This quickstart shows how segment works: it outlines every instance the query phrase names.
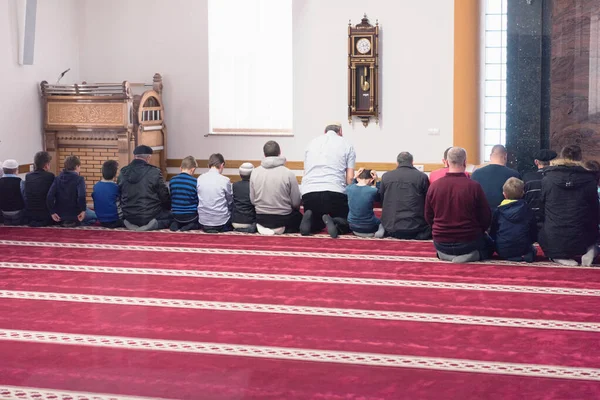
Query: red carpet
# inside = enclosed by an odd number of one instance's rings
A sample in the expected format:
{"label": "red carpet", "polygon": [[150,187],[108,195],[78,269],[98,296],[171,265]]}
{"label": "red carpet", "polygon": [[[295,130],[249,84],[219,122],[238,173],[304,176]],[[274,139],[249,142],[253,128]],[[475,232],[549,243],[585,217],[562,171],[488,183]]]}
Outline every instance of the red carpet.
{"label": "red carpet", "polygon": [[0,227],[0,399],[119,399],[138,398],[197,399],[600,399],[600,269],[562,267],[544,262],[529,265],[499,261],[459,265],[437,261],[431,242],[359,239],[349,236],[335,240],[324,237],[260,237],[256,235],[110,231],[99,229],[37,229]]}

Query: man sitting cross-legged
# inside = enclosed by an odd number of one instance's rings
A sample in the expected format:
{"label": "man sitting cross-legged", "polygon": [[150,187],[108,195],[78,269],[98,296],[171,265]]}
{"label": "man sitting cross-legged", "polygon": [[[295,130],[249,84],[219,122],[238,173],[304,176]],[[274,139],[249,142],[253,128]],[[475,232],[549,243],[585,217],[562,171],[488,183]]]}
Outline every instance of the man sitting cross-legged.
{"label": "man sitting cross-legged", "polygon": [[562,149],[561,158],[551,161],[551,165],[546,170],[542,181],[541,204],[544,214],[544,222],[539,235],[539,243],[544,253],[547,257],[560,264],[570,266],[578,266],[574,258],[580,256],[582,266],[591,266],[598,254],[597,245],[599,234],[598,227],[600,215],[598,207],[597,177],[595,172],[586,170],[582,164],[582,149],[575,144]]}
{"label": "man sitting cross-legged", "polygon": [[198,203],[197,180],[194,176],[197,165],[196,159],[192,156],[187,156],[182,161],[180,168],[181,173],[177,175],[170,180],[170,189],[172,201],[172,212],[174,220],[170,226],[170,231],[185,231],[194,230],[199,228],[198,219]]}
{"label": "man sitting cross-legged", "polygon": [[406,239],[427,240],[431,239],[431,228],[424,219],[424,208],[425,200],[429,187],[429,181],[426,174],[417,170],[413,165],[413,156],[407,152],[401,152],[397,158],[397,168],[384,174],[379,191],[382,199],[382,223],[387,235],[399,239]]}
{"label": "man sitting cross-legged", "polygon": [[246,162],[239,167],[239,172],[241,180],[232,184],[233,196],[232,225],[235,231],[246,233],[257,233],[256,220],[256,215],[255,208],[250,199],[250,180],[254,167],[252,163]]}
{"label": "man sitting cross-legged", "polygon": [[34,227],[48,226],[52,224],[52,220],[46,201],[48,192],[54,181],[55,177],[53,173],[49,172],[50,168],[51,156],[46,151],[42,151],[35,154],[34,159],[34,164],[35,170],[27,174],[25,180],[26,215],[29,220],[29,226]]}
{"label": "man sitting cross-legged", "polygon": [[201,175],[197,181],[198,203],[198,212],[199,222],[203,230],[208,233],[216,233],[232,231],[231,216],[231,212],[233,205],[232,185],[229,178],[222,175],[225,164],[224,156],[218,152],[209,156],[209,171]]}
{"label": "man sitting cross-legged", "polygon": [[261,166],[254,170],[250,179],[250,198],[255,207],[259,232],[268,234],[279,233],[294,233],[299,232],[302,215],[299,211],[301,196],[299,186],[295,174],[285,166],[286,159],[282,157],[279,144],[274,141],[268,141],[263,148],[265,158],[261,161]]}
{"label": "man sitting cross-legged", "polygon": [[121,190],[121,203],[125,226],[130,230],[143,231],[162,229],[169,227],[172,221],[172,215],[170,211],[171,201],[169,190],[159,169],[149,163],[153,150],[150,146],[140,145],[135,148],[133,153],[135,158],[129,165],[122,168],[118,178],[117,183]]}
{"label": "man sitting cross-legged", "polygon": [[493,247],[491,240],[485,233],[491,221],[491,211],[482,188],[477,182],[470,179],[465,175],[466,163],[466,150],[455,146],[448,153],[449,170],[447,175],[433,183],[430,187],[426,198],[425,209],[425,219],[432,227],[434,244],[440,259],[457,263],[476,261],[489,258]]}

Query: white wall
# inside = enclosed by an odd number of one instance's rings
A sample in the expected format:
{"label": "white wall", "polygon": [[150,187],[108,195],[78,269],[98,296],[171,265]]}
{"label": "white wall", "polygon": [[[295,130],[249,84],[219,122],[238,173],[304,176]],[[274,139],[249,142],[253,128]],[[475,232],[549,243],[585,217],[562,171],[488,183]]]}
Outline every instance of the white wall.
{"label": "white wall", "polygon": [[16,0],[0,0],[0,71],[1,83],[0,106],[0,160],[15,158],[21,164],[31,163],[35,152],[41,150],[43,145],[41,104],[39,84],[43,79],[53,83],[62,71],[70,67],[70,71],[61,82],[72,83],[79,80],[78,28],[77,22],[79,11],[77,0],[38,0],[34,61],[34,65],[21,67],[18,63],[18,32]]}
{"label": "white wall", "polygon": [[[343,132],[355,145],[359,161],[393,162],[398,152],[407,150],[413,153],[417,162],[438,162],[445,148],[452,144],[453,114],[453,17],[454,1],[448,0],[412,1],[404,0],[294,0],[294,138],[277,138],[288,160],[302,160],[305,146],[315,136],[321,134],[325,124],[331,120],[347,121],[347,25],[350,18],[357,24],[366,10],[373,24],[378,18],[381,25],[381,67],[382,91],[381,106],[382,118],[379,127],[374,124],[365,129],[358,120],[351,127],[345,123]],[[262,144],[268,139],[261,137],[203,137],[209,130],[208,109],[207,0],[82,0],[80,32],[80,55],[81,79],[89,81],[150,81],[153,74],[158,71],[164,75],[166,116],[170,134],[168,158],[181,158],[189,154],[207,159],[211,152],[222,152],[227,159],[257,159],[261,157]],[[428,128],[440,128],[440,136],[428,136]]]}

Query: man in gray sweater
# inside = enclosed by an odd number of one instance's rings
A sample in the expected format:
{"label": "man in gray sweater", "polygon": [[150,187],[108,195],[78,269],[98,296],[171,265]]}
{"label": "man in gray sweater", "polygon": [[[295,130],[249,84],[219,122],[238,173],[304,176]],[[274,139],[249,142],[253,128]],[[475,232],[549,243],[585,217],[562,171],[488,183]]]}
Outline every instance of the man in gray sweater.
{"label": "man in gray sweater", "polygon": [[303,216],[299,211],[301,196],[298,183],[295,174],[285,166],[286,159],[282,157],[279,144],[274,141],[268,141],[263,148],[265,158],[261,161],[261,166],[255,169],[251,176],[250,183],[250,200],[255,207],[257,224],[269,229],[285,228],[285,233],[297,233]]}

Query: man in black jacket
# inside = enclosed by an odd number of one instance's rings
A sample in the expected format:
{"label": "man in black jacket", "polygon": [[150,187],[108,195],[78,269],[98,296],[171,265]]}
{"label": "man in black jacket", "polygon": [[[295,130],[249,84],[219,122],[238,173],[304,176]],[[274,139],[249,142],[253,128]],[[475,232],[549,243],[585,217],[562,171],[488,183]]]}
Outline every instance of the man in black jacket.
{"label": "man in black jacket", "polygon": [[134,153],[135,159],[127,166],[121,170],[117,183],[121,190],[121,203],[125,226],[130,230],[145,231],[169,228],[173,219],[170,211],[171,201],[168,188],[160,170],[148,163],[153,152],[149,146],[142,145],[135,148]]}
{"label": "man in black jacket", "polygon": [[546,168],[542,182],[541,202],[544,212],[544,222],[539,237],[539,242],[546,256],[554,261],[563,265],[574,266],[579,265],[572,258],[582,255],[582,266],[590,266],[593,262],[597,255],[597,249],[599,214],[596,173],[587,170],[581,165],[582,155],[581,148],[577,146],[566,146],[561,153],[561,159],[552,160],[550,167]]}
{"label": "man in black jacket", "polygon": [[239,172],[241,180],[232,184],[233,199],[232,222],[233,227],[237,232],[256,233],[256,215],[255,208],[251,201],[250,194],[250,179],[254,168],[253,164],[247,162],[240,165]]}
{"label": "man in black jacket", "polygon": [[417,170],[413,165],[413,156],[407,152],[401,152],[397,158],[397,169],[383,174],[379,191],[382,199],[382,215],[381,222],[388,236],[400,239],[409,239],[426,240],[431,239],[431,228],[425,220],[424,215],[425,200],[429,186],[429,180],[426,174]]}
{"label": "man in black jacket", "polygon": [[53,223],[47,205],[47,195],[55,179],[55,175],[49,171],[52,158],[46,151],[40,151],[34,155],[34,171],[27,174],[25,178],[26,217],[29,221],[29,226],[34,227],[46,226]]}
{"label": "man in black jacket", "polygon": [[543,211],[541,208],[541,193],[543,174],[544,170],[550,165],[550,161],[554,160],[558,156],[554,150],[543,149],[538,152],[535,158],[534,162],[538,170],[527,173],[524,175],[525,189],[524,200],[530,207],[535,214],[538,230],[540,230],[543,222]]}

